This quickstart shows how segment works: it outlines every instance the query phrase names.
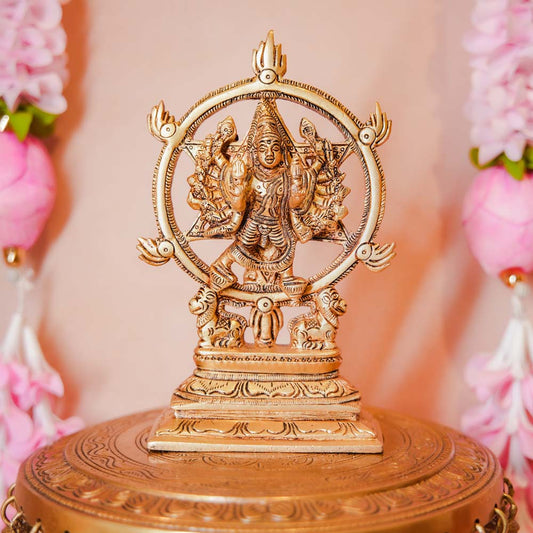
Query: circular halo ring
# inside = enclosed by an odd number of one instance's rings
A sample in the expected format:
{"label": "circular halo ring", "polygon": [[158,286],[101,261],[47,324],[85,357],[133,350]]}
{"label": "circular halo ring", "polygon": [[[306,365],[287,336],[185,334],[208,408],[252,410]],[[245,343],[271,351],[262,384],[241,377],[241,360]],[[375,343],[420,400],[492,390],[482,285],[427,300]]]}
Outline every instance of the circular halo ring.
{"label": "circular halo ring", "polygon": [[[314,111],[332,121],[346,137],[350,149],[359,154],[365,175],[365,204],[360,227],[356,234],[350,236],[341,254],[324,270],[310,278],[304,296],[315,293],[340,280],[352,270],[359,260],[354,252],[360,244],[370,242],[379,227],[383,215],[385,196],[384,178],[377,155],[371,146],[359,140],[359,132],[364,126],[348,109],[330,95],[314,87],[289,80],[278,80],[266,85],[256,78],[239,81],[209,94],[195,104],[176,124],[175,132],[167,138],[154,173],[153,194],[154,207],[159,228],[163,237],[174,245],[174,259],[197,281],[207,285],[209,281],[209,267],[190,247],[187,239],[176,223],[171,196],[171,189],[175,168],[183,142],[191,139],[200,124],[214,113],[238,101],[259,99],[263,96],[295,102]],[[220,292],[221,296],[253,305],[264,294],[237,287],[230,287]],[[289,299],[283,291],[268,293],[270,300],[279,303],[285,302]]]}

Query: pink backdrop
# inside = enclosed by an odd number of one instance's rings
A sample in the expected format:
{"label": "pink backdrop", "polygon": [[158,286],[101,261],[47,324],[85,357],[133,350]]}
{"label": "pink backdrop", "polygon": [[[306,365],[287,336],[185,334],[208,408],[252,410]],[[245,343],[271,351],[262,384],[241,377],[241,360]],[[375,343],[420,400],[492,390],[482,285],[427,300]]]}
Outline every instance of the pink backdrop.
{"label": "pink backdrop", "polygon": [[[287,78],[312,83],[333,95],[366,121],[377,98],[393,122],[392,137],[379,151],[387,179],[387,209],[378,242],[397,241],[398,255],[389,269],[377,275],[359,266],[338,288],[349,301],[349,311],[342,320],[339,342],[344,354],[344,374],[360,386],[365,402],[456,425],[463,409],[474,400],[462,382],[462,367],[475,350],[495,348],[508,313],[507,291],[498,282],[487,278],[468,253],[459,220],[462,197],[474,173],[467,160],[469,126],[461,113],[468,90],[469,68],[460,41],[469,24],[470,1],[408,0],[353,1],[270,0],[266,2],[147,0],[77,0],[65,5],[65,25],[69,39],[71,81],[66,91],[70,109],[59,121],[52,151],[59,177],[59,193],[56,208],[34,255],[40,273],[31,311],[49,360],[65,377],[67,392],[62,413],[79,413],[88,423],[167,403],[174,387],[190,373],[196,337],[194,321],[186,306],[197,285],[171,262],[162,268],[149,267],[137,259],[136,238],[157,236],[151,201],[151,176],[161,145],[147,133],[145,116],[162,97],[177,117],[206,92],[251,74],[251,52],[272,27],[288,58]],[[5,329],[14,299],[13,289],[2,275],[0,327]],[[306,261],[318,260],[314,250],[304,255]],[[360,206],[354,192],[348,201]]]}

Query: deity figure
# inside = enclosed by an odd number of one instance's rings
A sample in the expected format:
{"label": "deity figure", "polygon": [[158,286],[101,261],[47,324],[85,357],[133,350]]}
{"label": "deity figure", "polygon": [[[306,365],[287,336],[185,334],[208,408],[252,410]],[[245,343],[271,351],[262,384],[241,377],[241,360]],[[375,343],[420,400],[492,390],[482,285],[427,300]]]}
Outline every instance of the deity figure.
{"label": "deity figure", "polygon": [[303,217],[303,222],[313,230],[313,234],[326,237],[336,230],[338,222],[348,214],[348,210],[343,204],[343,200],[349,194],[350,189],[342,184],[345,174],[338,171],[338,162],[334,156],[331,142],[318,136],[314,124],[303,117],[300,124],[300,135],[306,140],[313,154],[324,153],[325,161],[317,175],[315,192],[311,206]]}
{"label": "deity figure", "polygon": [[[196,156],[196,171],[188,180],[191,187],[187,203],[202,212],[194,229],[201,238],[234,238],[233,242],[210,266],[210,286],[216,293],[238,282],[231,266],[236,263],[245,269],[243,283],[245,287],[280,288],[290,299],[298,299],[306,289],[307,279],[294,275],[293,268],[296,243],[308,241],[314,237],[335,228],[338,222],[347,212],[342,207],[342,200],[349,190],[339,186],[340,180],[330,142],[318,137],[314,125],[303,118],[301,131],[310,148],[310,157],[302,156],[279,114],[274,100],[262,99],[257,106],[249,133],[241,145],[236,144],[236,127],[230,116],[220,123],[214,136],[208,136],[203,142]],[[335,198],[340,199],[340,205],[334,206]]]}
{"label": "deity figure", "polygon": [[190,189],[187,200],[192,209],[202,210],[202,226],[222,224],[227,218],[231,216],[230,207],[223,199],[219,182],[221,165],[217,158],[220,158],[221,148],[231,142],[235,141],[237,136],[235,124],[232,117],[228,117],[218,125],[215,135],[208,135],[204,141],[195,159],[195,172],[187,179]]}
{"label": "deity figure", "polygon": [[[152,265],[162,265],[173,260],[201,285],[188,306],[196,319],[199,341],[194,354],[195,373],[175,389],[170,404],[157,421],[148,440],[148,449],[161,451],[216,450],[267,452],[382,452],[383,445],[379,424],[361,409],[359,391],[339,375],[340,351],[335,342],[340,319],[347,307],[334,285],[360,263],[377,272],[387,266],[394,255],[394,244],[378,245],[374,240],[384,210],[384,179],[375,149],[387,139],[391,124],[379,106],[366,122],[356,119],[340,102],[313,87],[283,78],[287,68],[285,56],[271,31],[253,53],[254,76],[224,87],[199,100],[178,122],[161,101],[150,111],[149,131],[164,144],[155,169],[153,195],[159,231],[156,239],[139,238],[140,258]],[[365,201],[361,221],[354,233],[342,224],[347,211],[344,201],[349,192],[341,167],[351,154],[360,158],[365,174]],[[341,248],[335,258],[307,279],[300,276],[295,261],[296,251],[312,240],[333,243]],[[182,214],[172,200],[174,177],[184,178],[177,165],[185,153],[193,159],[194,171],[188,175],[187,204],[199,214],[186,233],[177,226]],[[206,136],[195,136],[206,120],[239,102],[256,103],[249,129],[240,140],[232,117],[224,114]],[[299,135],[295,141],[278,110],[278,101],[296,108],[336,127],[337,141],[322,137],[312,121],[300,114]],[[209,262],[196,253],[196,240],[227,240]],[[284,307],[306,307],[309,311],[288,320],[289,345],[276,342],[285,323]]]}

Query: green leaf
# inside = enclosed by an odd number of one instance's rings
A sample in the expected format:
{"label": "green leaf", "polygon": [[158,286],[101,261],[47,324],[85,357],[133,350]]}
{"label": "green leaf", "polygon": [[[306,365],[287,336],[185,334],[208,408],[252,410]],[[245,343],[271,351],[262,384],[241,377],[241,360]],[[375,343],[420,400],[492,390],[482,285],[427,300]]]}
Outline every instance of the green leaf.
{"label": "green leaf", "polygon": [[49,113],[38,108],[32,105],[28,106],[28,111],[32,112],[32,113],[37,120],[44,125],[47,126],[51,125],[57,119],[57,115]]}
{"label": "green leaf", "polygon": [[499,164],[499,156],[498,156],[486,163],[482,164],[479,163],[479,148],[475,147],[470,150],[469,154],[470,160],[475,167],[479,169],[485,169]]}
{"label": "green leaf", "polygon": [[525,150],[524,155],[526,169],[531,170],[533,170],[533,146],[529,145],[527,145]]}
{"label": "green leaf", "polygon": [[55,122],[57,117],[58,116],[47,112],[31,104],[23,104],[18,108],[33,115],[33,120],[31,124],[30,131],[32,134],[40,138],[49,136],[53,133]]}
{"label": "green leaf", "polygon": [[506,155],[503,155],[502,158],[504,166],[509,174],[514,178],[518,180],[522,180],[524,176],[525,168],[525,160],[521,159],[517,161],[513,161],[509,159]]}
{"label": "green leaf", "polygon": [[18,111],[10,115],[9,124],[10,127],[20,141],[24,140],[28,134],[33,117],[31,113],[23,111]]}
{"label": "green leaf", "polygon": [[469,158],[472,164],[477,168],[479,168],[479,163],[478,159],[479,153],[479,148],[476,147],[469,150]]}
{"label": "green leaf", "polygon": [[53,132],[55,127],[55,120],[52,122],[47,124],[42,122],[35,117],[31,124],[30,131],[34,135],[41,138],[50,136]]}
{"label": "green leaf", "polygon": [[57,115],[49,113],[29,103],[24,103],[18,106],[17,110],[12,113],[7,106],[4,100],[0,98],[0,116],[7,114],[9,118],[8,128],[14,132],[19,140],[24,140],[29,133],[41,138],[49,136],[53,133]]}

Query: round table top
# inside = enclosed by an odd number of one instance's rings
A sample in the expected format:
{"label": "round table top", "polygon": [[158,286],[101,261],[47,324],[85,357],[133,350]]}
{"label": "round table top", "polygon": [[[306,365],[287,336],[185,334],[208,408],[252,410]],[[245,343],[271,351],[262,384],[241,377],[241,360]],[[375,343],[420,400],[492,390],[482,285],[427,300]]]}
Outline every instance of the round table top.
{"label": "round table top", "polygon": [[62,439],[32,455],[21,468],[14,495],[29,524],[41,520],[43,533],[190,531],[321,531],[458,533],[472,531],[476,518],[483,524],[488,522],[495,504],[499,504],[503,489],[501,468],[492,453],[475,441],[451,429],[387,411],[370,410],[381,424],[384,436],[383,454],[147,452],[147,435],[159,411],[131,415],[98,425]]}

